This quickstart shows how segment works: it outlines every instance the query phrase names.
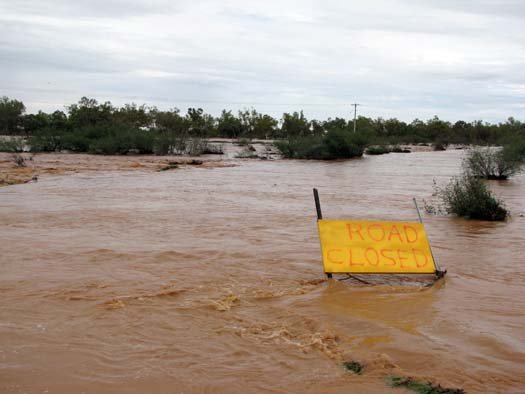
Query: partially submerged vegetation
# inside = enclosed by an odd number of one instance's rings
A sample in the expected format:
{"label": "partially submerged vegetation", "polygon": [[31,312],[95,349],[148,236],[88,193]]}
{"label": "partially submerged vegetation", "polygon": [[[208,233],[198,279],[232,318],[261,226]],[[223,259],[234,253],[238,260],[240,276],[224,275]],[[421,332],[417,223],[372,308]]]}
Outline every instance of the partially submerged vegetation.
{"label": "partially submerged vegetation", "polygon": [[472,219],[494,221],[502,221],[507,218],[508,212],[505,208],[503,202],[495,197],[485,183],[479,178],[464,172],[460,177],[453,178],[446,186],[440,188],[436,186],[435,193],[440,200],[442,205],[438,208],[427,206],[427,211],[431,212],[442,211],[462,217]]}
{"label": "partially submerged vegetation", "polygon": [[345,370],[352,372],[356,374],[361,374],[363,370],[364,366],[360,362],[354,361],[347,361],[343,363],[343,366]]}
{"label": "partially submerged vegetation", "polygon": [[372,145],[367,148],[365,152],[368,155],[379,155],[391,153],[410,153],[411,151],[410,149],[402,148],[401,146],[397,145]]}
{"label": "partially submerged vegetation", "polygon": [[24,142],[23,140],[19,138],[13,137],[14,138],[6,139],[1,139],[0,137],[0,151],[3,152],[9,152],[16,153],[23,152],[24,148]]}
{"label": "partially submerged vegetation", "polygon": [[505,180],[519,172],[525,159],[525,141],[518,141],[504,145],[502,149],[492,148],[476,148],[471,150],[468,154],[464,162],[464,166],[466,171],[473,176],[491,180]]}
{"label": "partially submerged vegetation", "polygon": [[159,155],[176,154],[187,154],[191,156],[199,156],[203,154],[223,154],[222,145],[212,144],[199,137],[178,136],[171,133],[158,133],[150,132],[125,126],[118,127],[114,126],[91,126],[80,129],[75,132],[60,132],[49,130],[38,132],[28,138],[28,144],[33,152],[44,152],[67,151],[107,155],[126,154],[155,154]]}
{"label": "partially submerged vegetation", "polygon": [[[388,376],[388,384],[393,388],[403,388],[419,394],[464,394],[465,390],[458,388],[447,388],[443,387],[439,384],[435,384],[429,381],[421,380],[410,377],[407,377],[395,375]],[[352,360],[343,362],[343,368],[347,371],[352,372],[358,375],[361,375],[364,369],[364,364]]]}
{"label": "partially submerged vegetation", "polygon": [[508,217],[509,213],[501,200],[494,196],[484,180],[505,180],[519,172],[525,160],[525,140],[516,138],[512,142],[508,142],[501,148],[488,147],[482,148],[474,148],[469,151],[463,162],[463,171],[461,175],[450,180],[448,184],[443,187],[435,186],[434,195],[438,197],[440,204],[436,207],[426,204],[426,210],[431,213],[443,212],[470,219],[494,221],[503,221]]}
{"label": "partially submerged vegetation", "polygon": [[11,158],[14,163],[16,167],[26,167],[26,160],[24,156],[18,153],[12,153]]}
{"label": "partially submerged vegetation", "polygon": [[454,388],[445,388],[438,384],[436,385],[430,382],[416,379],[410,377],[392,376],[388,379],[391,387],[396,388],[404,388],[408,390],[412,391],[418,394],[463,394],[466,392],[462,389]]}
{"label": "partially submerged vegetation", "polygon": [[283,156],[287,158],[304,159],[331,160],[336,159],[344,159],[362,156],[367,143],[367,136],[363,133],[350,133],[346,131],[333,129],[320,136],[315,136],[294,138],[284,141],[279,141],[275,144],[281,152]]}

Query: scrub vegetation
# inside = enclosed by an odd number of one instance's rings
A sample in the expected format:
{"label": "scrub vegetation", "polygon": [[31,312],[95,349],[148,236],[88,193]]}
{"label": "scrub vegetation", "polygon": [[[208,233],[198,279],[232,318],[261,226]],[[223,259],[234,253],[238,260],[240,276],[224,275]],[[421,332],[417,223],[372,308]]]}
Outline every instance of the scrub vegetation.
{"label": "scrub vegetation", "polygon": [[188,108],[185,114],[176,108],[164,111],[152,106],[128,104],[118,108],[109,102],[100,103],[96,100],[84,97],[77,103],[67,106],[65,111],[46,113],[26,114],[24,103],[3,96],[0,100],[0,135],[23,136],[26,141],[15,139],[0,141],[0,151],[19,152],[25,148],[37,152],[69,151],[111,155],[116,154],[197,154],[222,153],[222,148],[207,143],[205,139],[221,137],[250,142],[253,138],[275,140],[284,157],[311,159],[343,159],[362,155],[368,146],[368,154],[404,151],[398,148],[398,144],[425,144],[444,148],[450,143],[484,145],[512,145],[521,146],[523,155],[525,135],[525,124],[510,117],[505,123],[491,124],[480,121],[450,123],[435,117],[427,121],[416,119],[409,123],[395,119],[370,118],[361,116],[357,119],[357,133],[353,133],[353,122],[340,118],[323,120],[308,120],[302,112],[285,113],[278,119],[248,108],[237,113],[225,110],[216,118],[200,108]]}
{"label": "scrub vegetation", "polygon": [[12,153],[11,158],[16,167],[26,167],[26,161],[25,157],[18,153]]}
{"label": "scrub vegetation", "polygon": [[408,149],[404,149],[398,145],[372,145],[367,148],[365,152],[368,155],[379,155],[391,153],[408,153],[412,152]]}
{"label": "scrub vegetation", "polygon": [[396,388],[404,388],[418,394],[463,394],[466,392],[462,389],[452,388],[445,388],[439,385],[435,385],[430,382],[419,380],[410,377],[392,376],[388,379],[391,387]]}
{"label": "scrub vegetation", "polygon": [[[505,208],[503,202],[494,196],[483,180],[464,172],[460,177],[453,178],[447,185],[441,188],[437,187],[435,193],[439,198],[442,204],[442,208],[446,213],[453,214],[457,216],[472,219],[492,221],[502,221],[507,218],[508,212]],[[433,208],[426,208],[432,212]]]}
{"label": "scrub vegetation", "polygon": [[502,149],[488,148],[477,148],[470,151],[465,159],[464,166],[468,173],[475,177],[493,180],[506,180],[511,176],[517,174],[520,170],[525,158],[525,141],[517,141],[505,145]]}
{"label": "scrub vegetation", "polygon": [[469,151],[463,162],[463,171],[461,175],[450,180],[448,184],[443,187],[435,186],[435,193],[441,204],[436,208],[430,205],[426,205],[426,211],[433,213],[442,212],[470,219],[494,221],[504,221],[509,214],[502,201],[493,195],[485,180],[505,180],[519,172],[525,160],[525,140],[517,138],[508,142],[501,148],[474,148]]}
{"label": "scrub vegetation", "polygon": [[351,133],[344,130],[330,130],[325,134],[317,136],[301,137],[276,142],[277,148],[281,151],[283,156],[287,158],[327,160],[336,159],[345,159],[355,157],[362,156],[367,143],[368,137],[363,133]]}
{"label": "scrub vegetation", "polygon": [[345,370],[352,372],[356,374],[361,374],[364,367],[361,363],[354,361],[348,361],[343,363],[343,368],[344,366]]}

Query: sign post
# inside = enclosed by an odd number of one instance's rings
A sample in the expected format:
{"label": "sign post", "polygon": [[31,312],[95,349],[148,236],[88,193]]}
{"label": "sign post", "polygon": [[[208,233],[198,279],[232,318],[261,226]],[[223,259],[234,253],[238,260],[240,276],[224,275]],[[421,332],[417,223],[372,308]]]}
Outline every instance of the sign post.
{"label": "sign post", "polygon": [[[313,190],[315,204],[316,206],[317,217],[318,223],[321,219],[322,221],[322,213],[321,209],[319,196],[318,191],[315,187]],[[327,272],[325,271],[326,274],[328,279],[330,279],[332,278],[332,274],[331,272]]]}

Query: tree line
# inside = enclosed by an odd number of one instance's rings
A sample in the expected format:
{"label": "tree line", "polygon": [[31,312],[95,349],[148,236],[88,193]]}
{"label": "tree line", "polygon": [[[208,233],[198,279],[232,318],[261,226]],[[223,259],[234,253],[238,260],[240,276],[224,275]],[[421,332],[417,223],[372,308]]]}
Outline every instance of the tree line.
{"label": "tree line", "polygon": [[[200,108],[189,108],[185,114],[176,108],[164,111],[152,106],[128,104],[118,108],[109,102],[99,102],[94,99],[83,97],[77,103],[67,106],[65,111],[58,111],[47,113],[40,111],[35,114],[26,114],[24,104],[20,101],[3,96],[0,100],[0,135],[46,136],[62,136],[85,135],[87,139],[102,138],[108,135],[114,136],[135,134],[140,132],[174,137],[221,138],[235,138],[282,139],[287,140],[322,136],[333,130],[353,133],[353,120],[338,118],[323,120],[307,119],[302,111],[283,114],[280,119],[259,112],[254,109],[246,109],[236,112],[223,110],[219,117],[214,117]],[[505,122],[493,124],[479,120],[470,122],[460,120],[453,123],[439,119],[437,116],[425,121],[416,119],[409,123],[394,118],[388,119],[360,116],[357,120],[357,130],[371,143],[426,143],[501,144],[509,139],[525,136],[525,124],[511,117]]]}

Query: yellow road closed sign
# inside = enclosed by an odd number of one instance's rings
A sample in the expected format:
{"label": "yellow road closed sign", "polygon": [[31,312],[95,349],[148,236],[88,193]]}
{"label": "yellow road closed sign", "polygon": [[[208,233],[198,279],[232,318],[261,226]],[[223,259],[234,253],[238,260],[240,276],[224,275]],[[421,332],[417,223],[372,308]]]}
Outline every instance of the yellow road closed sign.
{"label": "yellow road closed sign", "polygon": [[408,274],[423,273],[427,274],[436,273],[436,269],[424,227],[422,223],[331,220],[318,220],[318,225],[325,273],[404,273]]}

